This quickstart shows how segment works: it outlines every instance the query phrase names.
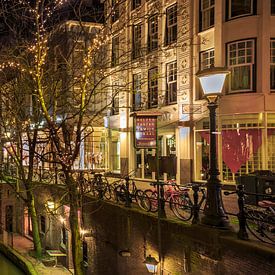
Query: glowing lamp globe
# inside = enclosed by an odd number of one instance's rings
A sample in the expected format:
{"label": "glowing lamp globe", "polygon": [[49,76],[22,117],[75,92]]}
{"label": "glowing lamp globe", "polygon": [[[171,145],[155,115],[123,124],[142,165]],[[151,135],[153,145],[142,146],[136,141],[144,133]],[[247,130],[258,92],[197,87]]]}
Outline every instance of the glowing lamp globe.
{"label": "glowing lamp globe", "polygon": [[148,256],[147,256],[144,262],[146,266],[149,273],[156,274],[157,270],[158,261],[153,257],[150,255]]}
{"label": "glowing lamp globe", "polygon": [[211,67],[211,68],[200,71],[195,75],[199,78],[199,80],[204,94],[210,102],[211,101],[216,100],[217,97],[222,94],[222,92],[226,77],[229,72],[226,68],[220,67]]}

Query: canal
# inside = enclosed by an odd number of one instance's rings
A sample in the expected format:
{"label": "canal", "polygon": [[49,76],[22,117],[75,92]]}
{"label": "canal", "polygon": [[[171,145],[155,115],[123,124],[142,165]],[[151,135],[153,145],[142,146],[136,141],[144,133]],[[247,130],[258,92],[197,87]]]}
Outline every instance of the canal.
{"label": "canal", "polygon": [[3,275],[23,275],[26,274],[22,271],[10,261],[4,256],[1,253],[0,256],[0,274]]}

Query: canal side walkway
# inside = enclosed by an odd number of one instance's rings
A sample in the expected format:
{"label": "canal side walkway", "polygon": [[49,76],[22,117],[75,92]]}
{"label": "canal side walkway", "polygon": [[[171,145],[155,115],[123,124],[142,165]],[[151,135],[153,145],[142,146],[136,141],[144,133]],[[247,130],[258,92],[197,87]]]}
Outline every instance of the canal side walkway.
{"label": "canal side walkway", "polygon": [[72,273],[64,267],[48,267],[44,266],[41,262],[30,256],[30,253],[33,249],[33,242],[28,239],[22,236],[18,235],[14,235],[13,240],[13,249],[14,249],[31,262],[39,275],[70,275],[74,274]]}

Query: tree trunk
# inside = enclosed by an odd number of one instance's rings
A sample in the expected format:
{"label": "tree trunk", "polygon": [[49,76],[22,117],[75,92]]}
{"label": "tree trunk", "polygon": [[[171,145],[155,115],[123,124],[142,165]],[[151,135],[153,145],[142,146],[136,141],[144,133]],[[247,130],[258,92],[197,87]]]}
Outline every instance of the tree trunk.
{"label": "tree trunk", "polygon": [[83,275],[82,263],[83,259],[82,248],[82,244],[80,236],[80,227],[78,215],[78,195],[76,187],[73,181],[75,180],[71,179],[70,180],[71,182],[69,186],[70,186],[70,220],[71,236],[72,258],[73,258],[74,272],[75,275]]}
{"label": "tree trunk", "polygon": [[34,196],[32,190],[31,192],[29,188],[28,187],[26,192],[27,194],[27,200],[28,210],[31,217],[32,230],[33,236],[33,240],[35,253],[37,258],[41,258],[42,254],[42,250],[41,241],[40,235],[38,222],[35,205]]}

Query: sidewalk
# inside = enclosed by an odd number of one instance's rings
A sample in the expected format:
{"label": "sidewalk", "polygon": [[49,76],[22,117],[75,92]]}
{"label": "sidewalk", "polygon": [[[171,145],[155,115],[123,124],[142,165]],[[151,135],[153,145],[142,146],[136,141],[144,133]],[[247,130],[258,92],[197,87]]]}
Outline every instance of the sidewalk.
{"label": "sidewalk", "polygon": [[21,254],[30,261],[31,261],[36,270],[39,275],[71,275],[73,274],[64,267],[46,267],[39,261],[34,258],[32,258],[29,254],[30,251],[33,250],[33,242],[28,239],[20,235],[14,235],[13,240],[13,248]]}

